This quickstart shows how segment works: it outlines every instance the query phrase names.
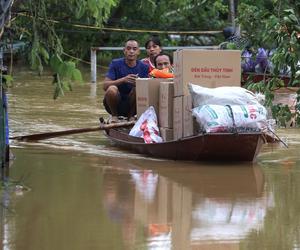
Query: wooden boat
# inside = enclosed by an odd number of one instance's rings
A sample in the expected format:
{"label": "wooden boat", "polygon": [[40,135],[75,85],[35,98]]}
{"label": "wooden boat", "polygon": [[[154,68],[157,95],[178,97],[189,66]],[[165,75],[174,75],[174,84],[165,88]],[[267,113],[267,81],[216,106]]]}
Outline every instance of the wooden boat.
{"label": "wooden boat", "polygon": [[129,136],[127,130],[121,129],[110,129],[105,131],[107,136],[115,145],[135,152],[157,158],[162,158],[176,160],[207,161],[254,161],[260,150],[264,141],[262,134],[259,132],[237,133],[239,134],[228,133],[199,134],[199,135],[183,138],[178,140],[160,143],[148,144],[144,143],[143,139],[141,138]]}

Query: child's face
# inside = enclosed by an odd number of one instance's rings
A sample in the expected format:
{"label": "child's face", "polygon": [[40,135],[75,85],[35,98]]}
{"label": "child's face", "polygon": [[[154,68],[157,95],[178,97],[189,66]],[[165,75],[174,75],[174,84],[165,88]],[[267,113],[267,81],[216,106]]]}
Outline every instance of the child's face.
{"label": "child's face", "polygon": [[160,55],[162,56],[158,56],[156,59],[156,63],[157,69],[161,69],[159,70],[166,68],[170,68],[171,66],[170,60],[168,56],[166,55]]}

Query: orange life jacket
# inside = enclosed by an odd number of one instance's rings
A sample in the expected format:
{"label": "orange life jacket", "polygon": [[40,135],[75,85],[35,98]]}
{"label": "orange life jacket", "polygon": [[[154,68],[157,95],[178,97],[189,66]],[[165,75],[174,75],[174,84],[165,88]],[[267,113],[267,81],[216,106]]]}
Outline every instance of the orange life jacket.
{"label": "orange life jacket", "polygon": [[169,72],[169,70],[170,69],[166,68],[161,70],[157,69],[153,69],[149,74],[151,77],[158,78],[174,78],[174,74]]}

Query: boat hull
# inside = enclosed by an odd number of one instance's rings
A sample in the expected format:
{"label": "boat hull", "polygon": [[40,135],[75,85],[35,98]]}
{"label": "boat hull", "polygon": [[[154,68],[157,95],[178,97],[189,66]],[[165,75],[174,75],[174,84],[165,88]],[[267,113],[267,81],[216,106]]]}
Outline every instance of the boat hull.
{"label": "boat hull", "polygon": [[126,132],[114,129],[111,129],[106,131],[107,136],[115,145],[134,152],[147,155],[152,157],[176,160],[207,161],[254,161],[260,150],[264,141],[263,140],[261,133],[241,133],[237,134],[229,133],[222,133],[206,134],[183,138],[179,140],[160,143],[148,144],[144,143],[142,138],[130,137]]}

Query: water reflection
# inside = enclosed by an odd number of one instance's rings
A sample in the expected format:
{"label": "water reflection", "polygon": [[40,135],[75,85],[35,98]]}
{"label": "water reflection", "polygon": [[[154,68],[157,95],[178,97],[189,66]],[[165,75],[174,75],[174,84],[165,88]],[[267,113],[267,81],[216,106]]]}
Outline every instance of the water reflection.
{"label": "water reflection", "polygon": [[90,88],[90,97],[92,98],[96,98],[97,96],[97,84],[95,83],[91,83]]}
{"label": "water reflection", "polygon": [[13,208],[17,198],[21,197],[30,189],[22,184],[21,180],[15,181],[10,179],[9,174],[9,170],[10,164],[9,164],[2,168],[1,169],[1,177],[0,198],[1,196],[0,205],[0,239],[1,239],[0,243],[1,249],[6,250],[10,250],[12,245],[11,242],[13,241],[14,233],[16,230],[15,215],[15,211],[11,208]]}
{"label": "water reflection", "polygon": [[[265,215],[268,209],[274,206],[272,193],[265,190],[264,174],[259,166],[209,166],[197,167],[188,163],[183,164],[159,162],[146,162],[131,161],[122,163],[122,181],[116,179],[113,168],[106,170],[104,177],[104,202],[107,213],[111,220],[121,225],[124,239],[129,250],[134,246],[138,249],[182,249],[188,249],[220,247],[238,246],[240,240],[253,230],[258,230],[262,228]],[[112,166],[117,165],[112,162]]]}

